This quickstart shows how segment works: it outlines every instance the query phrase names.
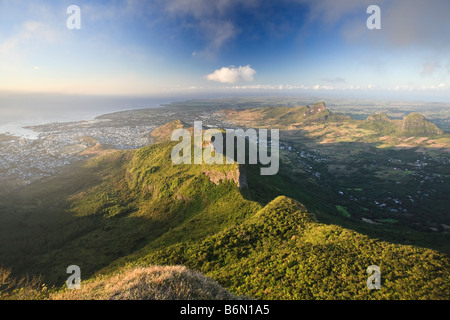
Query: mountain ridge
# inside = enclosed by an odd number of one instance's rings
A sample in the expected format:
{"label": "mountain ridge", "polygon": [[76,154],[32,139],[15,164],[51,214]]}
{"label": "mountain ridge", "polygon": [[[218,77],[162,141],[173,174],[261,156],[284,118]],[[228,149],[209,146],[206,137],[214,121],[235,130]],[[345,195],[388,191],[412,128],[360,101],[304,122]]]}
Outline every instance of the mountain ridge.
{"label": "mountain ridge", "polygon": [[[222,165],[173,165],[170,152],[177,142],[166,141],[171,128],[185,126],[181,121],[175,121],[162,128],[155,136],[165,141],[133,151],[120,151],[91,159],[70,175],[56,177],[27,187],[22,203],[29,205],[31,209],[11,214],[9,224],[22,226],[21,233],[4,238],[0,243],[15,244],[8,247],[1,246],[2,261],[14,261],[15,253],[28,249],[31,242],[39,250],[36,254],[32,249],[19,266],[45,275],[49,283],[63,283],[67,276],[64,272],[67,265],[78,264],[89,281],[132,268],[147,268],[153,266],[183,265],[215,280],[234,295],[266,299],[448,299],[450,262],[446,255],[431,249],[382,241],[332,223],[324,223],[320,212],[312,212],[301,202],[285,195],[277,196],[266,202],[252,200],[255,192],[266,192],[250,167],[236,164]],[[366,268],[373,263],[380,266],[384,281],[379,292],[368,292]],[[264,110],[267,119],[290,114],[289,109]],[[308,117],[322,118],[328,112],[318,103]],[[286,182],[279,177],[267,177],[264,181],[275,188]],[[242,188],[235,173],[243,173],[246,168],[247,188]],[[55,190],[43,195],[42,191],[49,183]],[[22,234],[29,234],[29,242],[23,242]],[[312,108],[298,107],[303,113]],[[88,185],[81,177],[90,177]],[[42,221],[41,215],[48,217],[48,221]]]}
{"label": "mountain ridge", "polygon": [[333,113],[327,108],[324,102],[319,102],[310,106],[280,107],[264,107],[241,110],[223,110],[226,120],[234,120],[241,125],[258,128],[262,126],[266,123],[270,123],[272,127],[282,129],[294,129],[303,124],[343,120],[347,120],[351,117]]}
{"label": "mountain ridge", "polygon": [[412,136],[416,137],[425,136],[431,136],[442,135],[444,132],[434,124],[419,113],[414,112],[407,115],[402,120],[392,120],[385,114],[376,114],[369,116],[361,126],[361,127],[373,130],[380,134],[407,136]]}
{"label": "mountain ridge", "polygon": [[385,114],[376,114],[370,115],[364,120],[353,119],[348,116],[332,112],[327,107],[323,101],[310,106],[284,107],[265,107],[240,110],[223,110],[224,117],[227,122],[237,126],[242,126],[248,128],[270,128],[282,130],[285,135],[300,136],[310,140],[325,144],[331,144],[343,142],[351,142],[372,143],[384,148],[389,147],[410,148],[421,147],[424,152],[429,148],[441,149],[446,152],[450,152],[450,136],[422,115],[416,112],[412,112],[401,119],[391,119]]}

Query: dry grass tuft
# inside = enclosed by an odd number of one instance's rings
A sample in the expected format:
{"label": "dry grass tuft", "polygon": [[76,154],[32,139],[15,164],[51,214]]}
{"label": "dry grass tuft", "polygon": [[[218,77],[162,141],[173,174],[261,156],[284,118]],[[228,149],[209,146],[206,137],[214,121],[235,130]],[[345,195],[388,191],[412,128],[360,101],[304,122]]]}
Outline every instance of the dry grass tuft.
{"label": "dry grass tuft", "polygon": [[56,300],[200,300],[219,300],[240,299],[221,287],[215,280],[205,276],[198,272],[190,270],[183,266],[154,266],[150,267],[143,267],[125,270],[117,274],[106,276],[100,276],[86,283],[81,282],[81,290],[65,290],[51,295],[49,299]]}
{"label": "dry grass tuft", "polygon": [[28,276],[18,279],[13,278],[11,274],[11,270],[0,267],[0,300],[37,300],[42,299],[46,297],[48,291],[46,286],[42,284],[39,278],[33,277],[28,277]]}

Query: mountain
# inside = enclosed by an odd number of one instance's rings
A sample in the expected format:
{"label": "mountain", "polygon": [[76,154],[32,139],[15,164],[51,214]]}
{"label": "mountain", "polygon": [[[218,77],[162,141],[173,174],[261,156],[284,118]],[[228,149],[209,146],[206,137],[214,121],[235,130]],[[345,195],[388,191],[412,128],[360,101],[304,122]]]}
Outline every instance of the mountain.
{"label": "mountain", "polygon": [[[183,264],[209,275],[236,294],[249,296],[260,299],[448,299],[450,286],[449,259],[435,251],[379,241],[347,229],[318,222],[314,214],[310,213],[307,208],[295,200],[280,196],[240,224],[228,228],[197,243],[186,242],[148,252],[144,248],[140,258],[128,264],[145,265],[154,263],[175,264]],[[370,292],[366,286],[367,275],[366,270],[369,265],[378,265],[382,271],[382,289],[378,292]]]}
{"label": "mountain", "polygon": [[272,128],[284,129],[295,129],[302,125],[307,124],[350,119],[349,117],[332,113],[326,106],[324,102],[320,102],[310,106],[282,107],[265,107],[242,110],[225,110],[222,112],[226,115],[226,119],[233,121],[240,125],[257,128],[263,127],[268,125],[269,123]]}
{"label": "mountain", "polygon": [[394,121],[389,118],[386,114],[374,114],[369,116],[368,116],[366,120],[360,125],[360,127],[371,130],[381,135],[390,135],[397,131],[397,126]]}
{"label": "mountain", "polygon": [[171,139],[172,132],[177,129],[188,129],[192,131],[192,128],[189,127],[179,119],[178,119],[171,121],[164,125],[157,128],[151,132],[150,137],[154,139],[152,140],[157,143],[166,141],[170,141]]}
{"label": "mountain", "polygon": [[385,114],[376,114],[369,116],[361,126],[366,129],[372,130],[379,134],[385,135],[410,136],[417,137],[442,135],[444,132],[433,123],[420,114],[415,112],[413,112],[406,116],[401,120],[392,120]]}
{"label": "mountain", "polygon": [[430,121],[428,120],[422,115],[416,112],[413,112],[408,115],[399,123],[398,127],[400,135],[409,136],[429,136],[442,135],[443,131]]}
{"label": "mountain", "polygon": [[331,112],[322,101],[310,106],[284,107],[265,107],[240,110],[222,110],[225,115],[225,120],[235,125],[250,128],[270,128],[283,130],[284,138],[291,140],[301,140],[305,143],[335,144],[343,142],[371,144],[377,144],[383,147],[397,147],[406,148],[425,147],[450,151],[450,135],[445,133],[433,123],[421,115],[414,112],[406,116],[402,120],[391,119],[385,114],[377,114],[371,115],[365,120],[352,119],[348,116]]}
{"label": "mountain", "polygon": [[431,136],[442,135],[444,132],[433,123],[417,112],[410,113],[401,120],[392,120],[385,114],[375,114],[371,115],[365,120],[354,120],[349,117],[331,112],[326,106],[324,102],[320,102],[310,106],[284,107],[266,107],[241,110],[225,110],[226,119],[247,127],[253,127],[257,128],[269,126],[275,128],[291,130],[300,129],[307,129],[313,125],[323,125],[330,129],[337,125],[337,129],[341,129],[340,125],[345,124],[352,123],[356,124],[359,128],[367,129],[382,135],[411,136],[417,137],[422,136]]}
{"label": "mountain", "polygon": [[[450,260],[446,254],[427,248],[382,240],[340,225],[346,218],[336,211],[338,197],[332,195],[331,186],[325,181],[326,189],[321,187],[308,171],[300,176],[284,165],[279,175],[260,177],[258,166],[232,164],[224,165],[173,165],[170,152],[178,142],[165,141],[171,129],[185,126],[180,120],[157,129],[154,137],[164,141],[137,150],[117,151],[75,164],[57,176],[44,179],[5,196],[0,203],[0,262],[13,270],[12,276],[19,277],[25,273],[38,276],[49,286],[61,288],[68,276],[65,272],[68,265],[80,266],[86,288],[78,294],[59,289],[52,293],[38,292],[35,297],[40,299],[143,298],[176,298],[172,293],[177,287],[176,279],[186,279],[189,288],[181,297],[213,299],[229,295],[221,287],[235,297],[242,296],[261,299],[449,299],[450,285]],[[282,123],[295,116],[299,119],[323,118],[328,112],[319,104],[312,107],[285,108],[250,112]],[[381,268],[382,288],[376,292],[367,290],[367,267],[377,265]],[[381,226],[375,231],[382,235],[397,230],[399,238],[411,239],[412,231]],[[147,287],[135,283],[139,278],[156,290],[153,294],[145,291]],[[152,281],[164,274],[163,283]],[[219,287],[205,279],[215,279]],[[197,287],[204,279],[206,287]],[[181,264],[189,269],[177,269]],[[301,176],[308,179],[296,181]]]}
{"label": "mountain", "polygon": [[139,248],[157,240],[166,239],[166,244],[175,243],[181,239],[188,240],[202,239],[205,235],[214,234],[226,226],[239,222],[260,207],[257,203],[245,199],[235,181],[245,181],[238,164],[222,165],[174,165],[171,160],[171,151],[177,142],[164,142],[133,151],[120,151],[91,159],[87,162],[74,165],[61,174],[27,186],[6,196],[2,201],[0,220],[0,260],[4,265],[13,267],[13,274],[19,276],[26,272],[42,276],[43,280],[49,284],[63,283],[67,277],[63,270],[73,264],[79,264],[85,276],[89,276],[118,258],[131,253]]}

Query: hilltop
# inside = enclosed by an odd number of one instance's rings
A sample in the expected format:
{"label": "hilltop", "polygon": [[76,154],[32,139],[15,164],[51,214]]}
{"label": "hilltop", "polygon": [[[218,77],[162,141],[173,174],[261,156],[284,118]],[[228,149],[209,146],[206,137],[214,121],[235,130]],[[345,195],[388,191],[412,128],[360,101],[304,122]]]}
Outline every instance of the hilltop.
{"label": "hilltop", "polygon": [[[185,242],[157,250],[142,250],[140,257],[128,265],[145,265],[157,262],[167,264],[183,264],[207,274],[238,295],[246,295],[261,299],[447,299],[450,287],[448,266],[450,266],[448,258],[432,250],[393,244],[379,241],[341,227],[319,223],[314,214],[310,213],[307,208],[295,200],[280,196],[240,224],[228,228],[197,243]],[[373,264],[378,265],[383,271],[383,288],[378,292],[370,292],[365,285],[367,279],[366,268]]]}
{"label": "hilltop", "polygon": [[169,122],[168,123],[156,128],[156,129],[151,132],[150,137],[154,139],[152,140],[157,143],[168,141],[172,140],[171,139],[172,132],[177,129],[188,129],[191,131],[193,130],[192,127],[187,126],[185,123],[178,119]]}
{"label": "hilltop", "polygon": [[428,120],[422,115],[418,113],[414,112],[406,116],[399,124],[399,128],[400,134],[407,136],[429,136],[442,135],[444,132],[434,124]]}
{"label": "hilltop", "polygon": [[413,112],[406,116],[401,120],[392,120],[385,114],[375,114],[370,116],[361,124],[361,128],[364,128],[372,130],[379,134],[386,135],[394,135],[411,137],[438,136],[443,134],[444,132],[422,115],[416,112]]}
{"label": "hilltop", "polygon": [[270,124],[270,127],[282,129],[294,129],[304,124],[309,124],[317,122],[327,122],[351,119],[349,118],[351,117],[335,114],[328,110],[324,102],[320,102],[310,106],[280,107],[268,107],[254,108],[243,110],[224,110],[225,118],[227,120],[232,120],[241,125],[247,127],[254,127],[258,128]]}

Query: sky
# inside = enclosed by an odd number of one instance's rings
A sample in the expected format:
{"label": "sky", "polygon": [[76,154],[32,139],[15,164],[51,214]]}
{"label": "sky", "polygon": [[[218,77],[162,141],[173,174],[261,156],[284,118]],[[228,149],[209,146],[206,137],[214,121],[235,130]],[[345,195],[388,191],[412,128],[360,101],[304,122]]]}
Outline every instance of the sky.
{"label": "sky", "polygon": [[[329,94],[386,98],[411,98],[421,100],[450,102],[450,1],[446,0],[248,0],[68,0],[0,0],[0,93],[20,92],[97,95],[154,96],[218,94],[248,92],[256,94],[265,93]],[[380,29],[369,29],[366,23],[373,13],[366,10],[371,4],[380,7]],[[66,11],[73,4],[80,9],[80,28],[69,29],[66,22],[73,22],[73,11]]]}

